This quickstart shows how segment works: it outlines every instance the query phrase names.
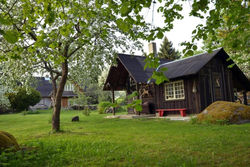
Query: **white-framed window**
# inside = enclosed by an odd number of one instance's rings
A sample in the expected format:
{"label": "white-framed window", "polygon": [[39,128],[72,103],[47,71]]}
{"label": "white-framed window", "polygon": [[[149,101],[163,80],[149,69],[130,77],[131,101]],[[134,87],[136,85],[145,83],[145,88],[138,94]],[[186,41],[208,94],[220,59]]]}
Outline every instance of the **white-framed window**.
{"label": "white-framed window", "polygon": [[165,99],[166,101],[171,100],[185,99],[184,84],[183,80],[178,80],[180,81],[176,81],[168,83],[167,83],[163,86],[165,86]]}

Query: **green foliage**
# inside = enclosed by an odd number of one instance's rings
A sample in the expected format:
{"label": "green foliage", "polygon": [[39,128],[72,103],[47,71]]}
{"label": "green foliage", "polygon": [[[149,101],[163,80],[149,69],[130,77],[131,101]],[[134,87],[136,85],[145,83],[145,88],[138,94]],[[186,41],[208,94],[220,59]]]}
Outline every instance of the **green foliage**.
{"label": "green foliage", "polygon": [[164,58],[170,60],[175,60],[180,58],[180,53],[174,49],[172,45],[173,45],[171,41],[169,41],[167,37],[164,37],[163,42],[162,41],[161,47],[158,53],[159,58]]}
{"label": "green foliage", "polygon": [[91,83],[87,85],[85,89],[85,93],[84,91],[86,98],[87,96],[87,103],[90,104],[98,104],[98,98],[102,91],[102,88],[100,87],[99,86],[97,83]]}
{"label": "green foliage", "polygon": [[191,117],[190,122],[192,124],[197,124],[198,122],[198,121],[197,117]]}
{"label": "green foliage", "polygon": [[[140,11],[144,6],[150,6],[140,2],[129,1],[125,6],[121,3],[117,1],[84,1],[72,0],[68,1],[54,0],[47,1],[7,1],[1,2],[0,15],[0,20],[10,22],[1,27],[1,38],[4,34],[7,40],[0,40],[0,65],[2,69],[0,79],[6,80],[6,85],[15,85],[17,80],[27,87],[29,83],[28,79],[35,73],[44,74],[49,74],[54,85],[52,97],[55,103],[60,103],[54,106],[60,105],[61,97],[61,93],[55,93],[62,91],[66,83],[68,78],[71,79],[77,83],[82,84],[77,78],[82,80],[91,78],[91,81],[96,81],[105,64],[111,64],[115,59],[115,54],[118,49],[125,50],[132,50],[141,46],[141,42],[136,39],[145,37],[144,33],[149,27],[142,18]],[[56,108],[53,119],[59,119],[60,113],[60,109]],[[96,95],[90,103],[98,103]],[[15,33],[17,38],[12,38]],[[59,124],[58,120],[53,123]]]}
{"label": "green foliage", "polygon": [[111,103],[108,101],[103,101],[99,103],[98,106],[98,110],[99,114],[104,114],[109,107],[110,109]]}
{"label": "green foliage", "polygon": [[6,88],[5,87],[1,85],[0,88],[0,113],[2,113],[7,112],[10,108],[10,103],[8,99],[5,95],[6,91]]}
{"label": "green foliage", "polygon": [[82,114],[86,116],[90,116],[90,111],[88,107],[86,107],[82,112]]}
{"label": "green foliage", "polygon": [[6,95],[8,98],[10,102],[11,106],[15,111],[19,112],[24,110],[28,110],[29,108],[29,106],[33,106],[38,103],[41,99],[41,96],[39,92],[32,88],[31,87],[28,93],[26,89],[27,88],[19,88],[15,91],[17,92],[10,93],[6,93]]}
{"label": "green foliage", "polygon": [[38,114],[41,113],[37,110],[34,111],[30,110],[26,111],[28,110],[25,110],[20,113],[23,115],[34,114]]}
{"label": "green foliage", "polygon": [[[122,98],[121,97],[114,101],[116,102],[112,103],[107,101],[101,102],[100,102],[98,106],[98,112],[101,114],[105,113],[106,110],[111,108],[115,108],[117,112],[121,112],[126,111],[127,108],[134,108],[136,111],[141,112],[142,110],[142,105],[141,107],[142,101],[141,99],[136,99],[138,95],[138,94],[136,91],[126,97]],[[133,99],[131,103],[128,103],[128,100],[132,99]]]}
{"label": "green foliage", "polygon": [[148,82],[151,82],[152,79],[156,81],[154,82],[158,85],[164,82],[165,81],[169,81],[167,77],[164,74],[165,71],[167,71],[167,68],[159,68],[160,64],[160,60],[159,57],[156,57],[152,54],[148,54],[150,55],[146,55],[144,70],[147,68],[151,68],[154,69],[152,76],[148,79]]}
{"label": "green foliage", "polygon": [[[129,95],[123,99],[119,101],[115,102],[117,103],[116,107],[120,107],[124,106],[126,109],[130,108],[134,108],[136,111],[141,112],[142,110],[142,101],[141,99],[137,99],[138,95],[138,93],[139,92],[135,91],[133,92]],[[131,101],[130,103],[127,101]],[[132,102],[131,100],[132,98]]]}
{"label": "green foliage", "polygon": [[69,99],[70,106],[76,106],[74,105],[79,106],[84,106],[88,104],[88,98],[90,98],[85,96],[85,93],[82,92],[78,92],[77,97],[72,97],[74,98]]}
{"label": "green foliage", "polygon": [[[193,2],[192,9],[190,15],[195,17],[202,18],[206,17],[206,25],[198,25],[193,32],[193,37],[192,42],[186,42],[182,44],[187,48],[183,51],[187,54],[191,53],[190,50],[194,51],[197,48],[195,44],[193,44],[195,40],[206,40],[210,35],[211,39],[211,43],[207,46],[206,50],[210,51],[214,47],[212,43],[218,43],[224,47],[228,47],[229,50],[233,52],[240,52],[244,54],[248,54],[249,52],[248,42],[249,38],[249,2],[245,1],[218,0],[214,2],[212,1],[197,1]],[[235,59],[241,59],[239,57]],[[247,59],[244,60],[247,61]]]}
{"label": "green foliage", "polygon": [[[249,38],[250,36],[249,31],[237,32],[235,36],[234,37],[230,37],[231,35],[231,31],[233,31],[229,28],[228,28],[226,23],[224,23],[216,32],[216,34],[214,34],[209,33],[207,36],[207,39],[203,41],[203,45],[202,49],[205,50],[208,48],[217,49],[215,48],[223,47],[224,50],[228,53],[230,57],[238,66],[244,73],[247,77],[250,77],[250,70],[249,72],[250,61],[249,52],[250,52],[249,48],[246,43],[241,42],[245,40],[242,38]],[[233,41],[237,43],[233,45],[240,45],[234,47],[238,47],[240,48],[236,48],[232,47]],[[228,23],[228,20],[226,16],[225,16],[223,20]],[[230,69],[234,64],[231,64],[229,66]],[[236,42],[235,39],[239,39]],[[214,36],[214,35],[216,36],[216,40]],[[234,39],[230,39],[230,38],[232,38]]]}

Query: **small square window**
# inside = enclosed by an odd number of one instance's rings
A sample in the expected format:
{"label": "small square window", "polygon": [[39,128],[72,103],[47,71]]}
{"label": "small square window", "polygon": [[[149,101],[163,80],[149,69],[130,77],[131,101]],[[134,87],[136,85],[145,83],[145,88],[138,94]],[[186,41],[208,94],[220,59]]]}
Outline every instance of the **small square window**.
{"label": "small square window", "polygon": [[183,80],[179,81],[178,81],[167,83],[165,85],[165,100],[171,100],[180,99],[184,99],[185,97],[184,91],[184,87]]}

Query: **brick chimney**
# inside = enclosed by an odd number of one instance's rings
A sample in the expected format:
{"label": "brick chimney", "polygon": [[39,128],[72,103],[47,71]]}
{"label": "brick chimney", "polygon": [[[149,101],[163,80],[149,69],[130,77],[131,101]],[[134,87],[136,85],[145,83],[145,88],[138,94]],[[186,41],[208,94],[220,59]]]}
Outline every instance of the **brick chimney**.
{"label": "brick chimney", "polygon": [[157,57],[157,54],[156,43],[154,42],[152,42],[148,44],[149,52],[149,54],[153,53],[155,57],[156,55]]}

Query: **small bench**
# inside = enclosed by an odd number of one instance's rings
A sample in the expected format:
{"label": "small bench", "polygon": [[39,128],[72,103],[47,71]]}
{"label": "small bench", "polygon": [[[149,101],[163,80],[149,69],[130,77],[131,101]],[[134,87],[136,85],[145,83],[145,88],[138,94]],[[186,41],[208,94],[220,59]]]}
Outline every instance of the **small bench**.
{"label": "small bench", "polygon": [[181,108],[183,109],[156,109],[156,111],[160,113],[159,114],[160,118],[162,115],[163,117],[164,111],[180,111],[181,116],[184,117],[186,116],[186,110],[188,109],[185,108]]}

